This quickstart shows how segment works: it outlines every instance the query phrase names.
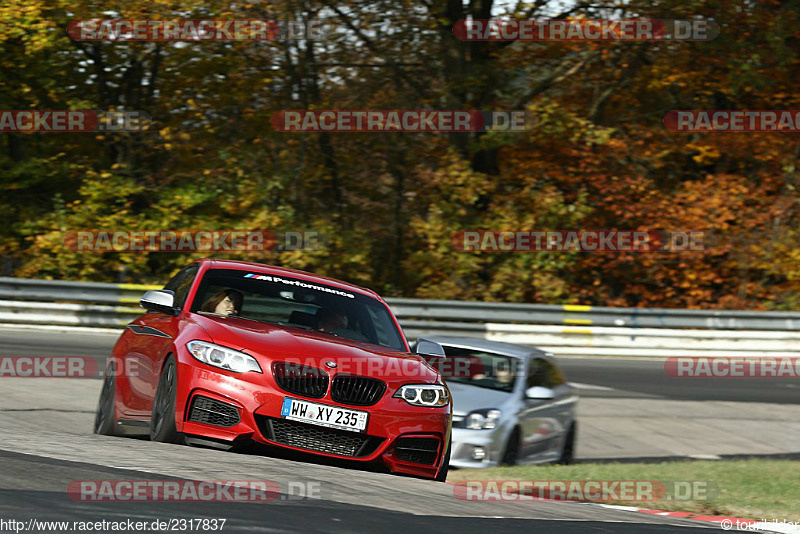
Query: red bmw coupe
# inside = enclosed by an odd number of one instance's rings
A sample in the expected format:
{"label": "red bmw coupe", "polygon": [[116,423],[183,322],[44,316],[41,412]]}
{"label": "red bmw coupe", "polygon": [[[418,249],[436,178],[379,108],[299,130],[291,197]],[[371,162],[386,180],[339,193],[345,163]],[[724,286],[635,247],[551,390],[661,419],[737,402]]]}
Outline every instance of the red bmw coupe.
{"label": "red bmw coupe", "polygon": [[441,345],[421,339],[413,355],[396,320],[386,303],[370,290],[300,271],[245,262],[206,260],[191,263],[174,276],[163,289],[145,293],[139,304],[149,311],[128,325],[113,349],[99,401],[94,431],[105,436],[149,432],[152,441],[182,443],[190,436],[234,445],[255,442],[328,457],[383,464],[389,471],[444,481],[449,467],[452,399],[443,378],[428,362],[445,356]]}

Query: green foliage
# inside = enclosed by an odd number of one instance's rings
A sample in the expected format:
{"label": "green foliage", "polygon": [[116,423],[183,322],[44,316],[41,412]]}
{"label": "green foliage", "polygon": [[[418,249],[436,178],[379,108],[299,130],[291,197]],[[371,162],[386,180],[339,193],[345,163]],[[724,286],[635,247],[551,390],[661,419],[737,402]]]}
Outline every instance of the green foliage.
{"label": "green foliage", "polygon": [[[628,2],[613,16],[653,18],[713,17],[723,30],[715,41],[680,43],[464,43],[453,38],[452,23],[467,17],[484,18],[478,10],[492,3],[340,2],[244,3],[150,0],[109,4],[92,0],[10,0],[0,8],[5,23],[0,30],[0,101],[3,109],[65,109],[142,110],[154,119],[145,133],[0,133],[0,215],[7,222],[0,230],[4,276],[158,283],[199,253],[103,253],[70,251],[63,239],[70,230],[313,230],[328,235],[329,248],[317,250],[212,253],[217,256],[280,264],[350,280],[390,295],[479,300],[579,303],[613,305],[792,309],[800,302],[797,139],[790,134],[676,134],[665,131],[662,119],[670,109],[800,109],[797,92],[799,12],[794,4],[766,2]],[[69,20],[102,17],[113,8],[118,18],[326,18],[336,29],[326,41],[158,43],[122,42],[74,43],[64,33]],[[416,109],[529,110],[538,120],[530,131],[480,134],[280,133],[268,121],[275,111],[290,109]],[[698,230],[714,235],[714,249],[680,254],[459,252],[451,245],[452,234],[464,230],[567,230],[571,229]],[[572,16],[610,18],[600,5],[578,4]],[[543,18],[554,6],[522,6],[516,16]],[[502,17],[506,4],[496,3],[491,14]]]}

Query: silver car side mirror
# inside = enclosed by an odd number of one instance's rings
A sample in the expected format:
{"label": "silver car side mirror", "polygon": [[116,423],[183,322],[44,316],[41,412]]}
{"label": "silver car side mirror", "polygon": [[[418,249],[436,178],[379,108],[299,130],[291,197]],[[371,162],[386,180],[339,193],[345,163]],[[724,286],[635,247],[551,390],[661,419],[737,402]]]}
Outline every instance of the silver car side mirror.
{"label": "silver car side mirror", "polygon": [[140,306],[150,311],[154,311],[169,314],[175,314],[174,301],[174,292],[169,290],[150,290],[145,292],[140,301]]}
{"label": "silver car side mirror", "polygon": [[526,398],[530,399],[539,400],[551,400],[555,398],[555,393],[552,389],[544,387],[539,386],[536,386],[526,389],[525,394]]}
{"label": "silver car side mirror", "polygon": [[416,345],[416,354],[423,356],[430,357],[445,358],[446,356],[444,349],[441,344],[424,338],[418,338]]}

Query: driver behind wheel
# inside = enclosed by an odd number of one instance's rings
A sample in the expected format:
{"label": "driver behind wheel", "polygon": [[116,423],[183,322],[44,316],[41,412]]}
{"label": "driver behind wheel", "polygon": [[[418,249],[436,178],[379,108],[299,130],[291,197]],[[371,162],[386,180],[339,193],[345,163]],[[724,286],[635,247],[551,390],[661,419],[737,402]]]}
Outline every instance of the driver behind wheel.
{"label": "driver behind wheel", "polygon": [[220,315],[232,316],[237,315],[241,312],[244,296],[240,291],[233,289],[226,289],[217,293],[208,299],[202,307],[201,311],[213,313]]}

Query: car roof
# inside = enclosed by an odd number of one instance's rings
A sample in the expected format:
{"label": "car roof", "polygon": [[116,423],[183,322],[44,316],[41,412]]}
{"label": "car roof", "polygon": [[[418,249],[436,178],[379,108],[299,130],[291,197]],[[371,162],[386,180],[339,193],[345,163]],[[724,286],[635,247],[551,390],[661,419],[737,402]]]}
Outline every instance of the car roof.
{"label": "car roof", "polygon": [[264,264],[235,260],[201,259],[198,263],[209,263],[209,268],[218,269],[252,270],[264,274],[269,274],[290,276],[308,281],[323,283],[339,288],[357,292],[377,299],[382,300],[380,296],[372,290],[339,280],[300,270]]}
{"label": "car roof", "polygon": [[438,343],[444,345],[468,348],[506,355],[523,359],[534,357],[540,357],[551,358],[550,354],[540,349],[533,347],[503,342],[493,341],[481,338],[461,336],[424,336],[424,338]]}

